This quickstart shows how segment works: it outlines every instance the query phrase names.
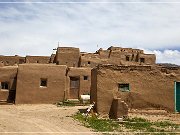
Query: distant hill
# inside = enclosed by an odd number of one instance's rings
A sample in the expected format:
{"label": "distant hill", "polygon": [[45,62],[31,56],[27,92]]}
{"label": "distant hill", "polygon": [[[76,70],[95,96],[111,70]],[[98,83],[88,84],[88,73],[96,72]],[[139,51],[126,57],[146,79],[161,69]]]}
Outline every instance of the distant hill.
{"label": "distant hill", "polygon": [[180,65],[173,64],[169,63],[157,63],[157,65],[167,67],[180,67]]}

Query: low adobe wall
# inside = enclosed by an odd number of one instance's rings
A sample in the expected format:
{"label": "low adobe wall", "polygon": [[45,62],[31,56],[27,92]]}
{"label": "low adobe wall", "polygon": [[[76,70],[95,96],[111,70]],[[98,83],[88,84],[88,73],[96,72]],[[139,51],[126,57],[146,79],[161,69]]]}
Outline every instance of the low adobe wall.
{"label": "low adobe wall", "polygon": [[46,64],[50,63],[50,57],[48,56],[26,56],[26,63],[35,63]]}
{"label": "low adobe wall", "polygon": [[25,63],[25,58],[24,57],[16,56],[0,56],[0,62],[4,64],[6,66],[13,66],[17,64],[20,64]]}
{"label": "low adobe wall", "polygon": [[[134,108],[150,108],[165,109],[170,111],[174,111],[174,81],[180,81],[180,70],[179,68],[171,70],[172,69],[167,69],[162,71],[162,67],[140,66],[124,66],[104,65],[99,65],[98,67],[92,70],[92,75],[91,98],[91,102],[96,101],[96,106],[95,108],[97,112],[101,114],[107,115],[109,114],[111,105],[114,98],[120,98],[128,104],[129,109]],[[121,83],[129,84],[130,88],[130,92],[125,92],[119,91],[118,85]]]}
{"label": "low adobe wall", "polygon": [[[16,102],[17,104],[21,104],[28,103],[26,104],[41,103],[54,103],[60,101],[61,101],[65,98],[64,97],[66,86],[66,66],[55,65],[47,64],[21,64],[23,65],[19,65],[18,71],[17,82],[16,98]],[[43,87],[39,85],[41,85],[41,79],[46,79],[47,81],[47,87]]]}

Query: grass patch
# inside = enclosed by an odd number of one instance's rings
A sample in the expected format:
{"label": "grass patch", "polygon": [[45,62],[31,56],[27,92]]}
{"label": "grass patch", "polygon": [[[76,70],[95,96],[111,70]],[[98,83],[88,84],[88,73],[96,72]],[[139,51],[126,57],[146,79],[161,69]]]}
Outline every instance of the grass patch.
{"label": "grass patch", "polygon": [[57,106],[75,106],[76,105],[75,102],[67,100],[63,100],[65,101],[59,102],[58,101]]}
{"label": "grass patch", "polygon": [[90,127],[96,131],[105,132],[121,131],[122,132],[123,130],[127,132],[160,132],[154,134],[168,134],[162,132],[176,132],[180,125],[172,123],[168,121],[156,122],[150,122],[149,120],[141,118],[136,118],[138,117],[132,118],[126,118],[123,122],[119,123],[118,121],[114,121],[110,119],[100,119],[94,116],[95,117],[86,117],[80,113],[78,113],[74,115],[73,118],[80,121],[84,126],[89,127]]}
{"label": "grass patch", "polygon": [[80,113],[78,113],[72,117],[78,120],[82,123],[84,124],[84,126],[93,128],[96,131],[105,132],[109,132],[117,130],[119,128],[119,124],[109,119],[98,119],[98,118],[94,116],[95,117],[87,117],[87,118]]}

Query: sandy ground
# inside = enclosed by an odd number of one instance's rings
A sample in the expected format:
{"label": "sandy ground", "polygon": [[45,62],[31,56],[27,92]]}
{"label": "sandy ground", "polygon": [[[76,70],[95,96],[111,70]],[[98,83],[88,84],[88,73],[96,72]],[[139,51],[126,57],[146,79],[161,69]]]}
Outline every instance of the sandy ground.
{"label": "sandy ground", "polygon": [[180,114],[178,113],[168,113],[167,111],[163,110],[154,110],[148,109],[150,110],[133,110],[129,111],[129,112],[128,116],[131,117],[139,117],[147,119],[153,122],[158,121],[169,121],[176,124],[180,124]]}
{"label": "sandy ground", "polygon": [[[75,134],[79,135],[84,134],[88,135],[95,134],[99,134],[94,132],[93,133],[92,129],[84,127],[82,124],[72,118],[71,116],[77,112],[78,112],[78,109],[85,109],[88,107],[86,106],[64,107],[58,107],[54,105],[40,104],[42,105],[0,105],[0,135],[5,135],[9,134],[14,135],[46,135],[53,134],[51,135],[62,134],[68,135]],[[170,121],[174,123],[180,124],[180,114],[174,114],[165,112],[167,111],[159,110],[131,110],[129,113],[129,117],[141,117],[147,119],[151,121],[162,121],[166,120]]]}
{"label": "sandy ground", "polygon": [[78,122],[69,117],[76,113],[79,109],[88,108],[84,106],[68,107],[58,107],[54,105],[46,105],[42,104],[44,105],[0,105],[0,135],[9,134],[20,134],[24,134],[28,135],[33,134],[33,135],[38,134],[44,135],[45,134],[75,134],[92,134],[94,133],[89,133],[87,132],[92,132],[92,130],[83,126]]}

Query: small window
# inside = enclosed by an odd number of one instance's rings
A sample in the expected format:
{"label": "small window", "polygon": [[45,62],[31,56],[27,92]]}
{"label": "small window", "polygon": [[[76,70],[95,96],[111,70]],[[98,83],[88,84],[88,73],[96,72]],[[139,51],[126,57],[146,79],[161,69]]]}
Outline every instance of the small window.
{"label": "small window", "polygon": [[8,82],[1,82],[1,89],[5,89],[8,90],[9,89],[9,85]]}
{"label": "small window", "polygon": [[47,87],[47,79],[42,79],[41,77],[40,87]]}
{"label": "small window", "polygon": [[123,84],[118,84],[119,86],[118,87],[119,91],[124,91],[122,92],[130,91],[130,87],[129,84],[121,83]]}
{"label": "small window", "polygon": [[90,61],[88,61],[88,64],[90,64]]}
{"label": "small window", "polygon": [[84,76],[84,80],[88,80],[88,76]]}
{"label": "small window", "polygon": [[130,57],[129,59],[129,56],[126,56],[126,61],[129,61]]}
{"label": "small window", "polygon": [[140,58],[140,62],[143,63],[145,63],[145,58]]}

